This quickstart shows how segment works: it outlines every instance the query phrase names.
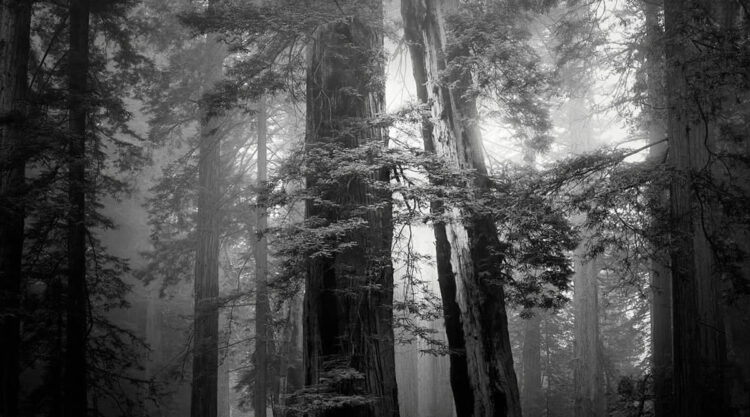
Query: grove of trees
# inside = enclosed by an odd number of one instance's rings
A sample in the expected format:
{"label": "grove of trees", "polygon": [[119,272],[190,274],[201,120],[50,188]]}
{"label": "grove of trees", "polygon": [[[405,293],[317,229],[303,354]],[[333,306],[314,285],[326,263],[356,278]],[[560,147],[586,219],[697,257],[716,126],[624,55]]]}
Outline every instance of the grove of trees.
{"label": "grove of trees", "polygon": [[750,417],[750,2],[735,0],[0,0],[0,417],[170,416],[399,417]]}

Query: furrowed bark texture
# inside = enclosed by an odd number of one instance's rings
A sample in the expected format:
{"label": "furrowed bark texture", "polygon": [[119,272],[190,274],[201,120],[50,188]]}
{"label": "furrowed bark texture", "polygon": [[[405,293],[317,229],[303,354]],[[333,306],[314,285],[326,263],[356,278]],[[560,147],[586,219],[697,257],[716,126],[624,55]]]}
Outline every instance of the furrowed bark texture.
{"label": "furrowed bark texture", "polygon": [[70,34],[68,58],[69,100],[69,130],[70,140],[68,148],[69,163],[68,186],[69,211],[68,216],[68,262],[66,342],[64,370],[64,408],[63,412],[66,417],[78,417],[87,415],[87,380],[86,376],[87,312],[86,255],[85,197],[86,190],[85,177],[86,156],[85,152],[87,112],[86,100],[89,59],[88,47],[89,33],[89,0],[71,0],[70,5],[69,30]]}
{"label": "furrowed bark texture", "polygon": [[[651,314],[652,364],[654,383],[654,412],[656,417],[671,417],[673,413],[672,374],[672,301],[671,271],[668,264],[668,254],[657,241],[653,249],[655,253],[651,262]],[[663,51],[660,47],[664,33],[659,21],[660,6],[647,0],[643,0],[642,7],[645,15],[646,37],[648,52],[646,66],[649,107],[648,116],[648,126],[649,142],[655,145],[650,148],[648,159],[652,164],[659,165],[665,163],[667,143],[656,144],[664,139],[666,132],[663,94],[664,90]],[[667,190],[657,189],[652,197],[654,205],[657,209],[657,214],[669,206]]]}
{"label": "furrowed bark texture", "polygon": [[[346,396],[344,400],[319,412],[324,416],[370,417],[399,416],[395,370],[393,318],[393,270],[391,262],[392,224],[390,193],[368,186],[362,175],[368,175],[387,182],[390,175],[385,168],[368,174],[352,174],[347,180],[332,184],[320,184],[315,175],[308,175],[307,188],[322,188],[324,199],[338,203],[336,208],[309,201],[306,206],[306,218],[318,218],[328,222],[358,217],[367,221],[367,227],[348,232],[344,239],[356,244],[331,255],[314,257],[309,260],[306,277],[304,343],[305,383],[307,387],[326,385],[325,389],[330,395]],[[367,121],[383,112],[384,101],[383,70],[383,37],[379,29],[383,10],[377,5],[372,7],[375,12],[375,28],[369,27],[357,17],[350,17],[324,25],[317,30],[309,54],[307,82],[307,123],[306,146],[310,149],[320,146],[329,146],[341,149],[353,148],[375,141],[388,143],[382,128],[367,126]],[[338,382],[325,379],[347,369],[361,373],[361,378],[347,377]]]}
{"label": "furrowed bark texture", "polygon": [[[502,249],[492,219],[479,215],[470,215],[462,221],[435,223],[436,253],[449,347],[455,352],[451,357],[451,378],[458,416],[521,416],[520,401],[511,355],[500,266]],[[458,8],[458,2],[451,0],[434,1],[402,0],[402,9],[406,38],[409,44],[420,101],[430,105],[431,117],[422,124],[426,152],[433,152],[463,169],[474,169],[477,173],[476,185],[480,193],[487,189],[486,168],[481,147],[481,134],[476,124],[477,112],[475,99],[466,95],[471,85],[471,74],[464,73],[449,86],[438,81],[452,58],[446,47],[447,36],[444,17]],[[432,206],[433,213],[440,214],[444,209],[439,202]]]}
{"label": "furrowed bark texture", "polygon": [[597,279],[600,268],[596,260],[586,260],[583,243],[575,252],[574,297],[575,336],[574,341],[574,413],[575,417],[606,417],[606,405],[603,390],[604,385],[603,376],[600,364],[598,303],[598,288]]}
{"label": "furrowed bark texture", "polygon": [[14,417],[18,416],[20,324],[21,260],[23,251],[24,219],[23,191],[25,179],[25,158],[21,149],[24,140],[22,128],[25,124],[27,92],[27,68],[29,59],[31,0],[2,0],[0,4],[0,57],[4,57],[0,63],[0,218],[0,299],[0,366],[0,417]]}
{"label": "furrowed bark texture", "polygon": [[[747,117],[748,87],[720,75],[747,68],[731,68],[738,63],[728,59],[738,52],[734,43],[721,41],[725,35],[737,35],[738,17],[742,15],[738,5],[729,1],[684,1],[666,0],[665,6],[668,124],[670,166],[673,172],[670,190],[673,242],[671,246],[673,298],[675,415],[687,417],[711,415],[747,416],[750,411],[748,379],[748,318],[747,287],[750,282],[748,275],[748,220],[738,221],[720,198],[727,192],[740,192],[732,198],[748,200],[748,165],[743,160],[748,154],[747,132],[741,137],[727,137],[721,126],[734,117]],[[714,44],[704,48],[705,39]]]}
{"label": "furrowed bark texture", "polygon": [[[195,258],[194,281],[194,320],[192,378],[191,397],[191,417],[216,417],[218,412],[218,306],[219,284],[218,286],[221,212],[221,200],[223,196],[221,187],[220,132],[221,117],[211,105],[209,100],[203,97],[201,103],[201,120],[198,168],[197,244]],[[207,38],[205,50],[206,60],[215,64],[205,73],[206,89],[210,91],[214,83],[221,78],[223,62],[226,55],[225,49],[218,43],[214,34]]]}

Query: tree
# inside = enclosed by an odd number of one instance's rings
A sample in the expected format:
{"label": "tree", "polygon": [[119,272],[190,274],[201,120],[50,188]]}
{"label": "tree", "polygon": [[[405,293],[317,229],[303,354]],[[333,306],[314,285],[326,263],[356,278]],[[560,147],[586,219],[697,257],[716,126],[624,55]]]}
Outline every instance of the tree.
{"label": "tree", "polygon": [[542,417],[544,410],[544,395],[542,391],[541,345],[541,333],[542,315],[545,312],[539,311],[535,311],[532,316],[524,320],[524,332],[522,356],[522,368],[521,403],[523,412],[526,417]]}
{"label": "tree", "polygon": [[[585,230],[586,214],[578,214],[576,223],[584,229],[583,240],[576,249],[574,254],[575,264],[573,305],[575,322],[574,353],[574,416],[580,417],[606,416],[606,402],[601,360],[599,325],[598,281],[601,265],[598,255],[590,258],[587,247],[592,241],[592,232]],[[589,89],[585,86],[581,97],[571,100],[569,113],[571,139],[575,153],[591,151],[594,144],[593,129],[589,115],[585,114],[587,107],[586,101]]]}
{"label": "tree", "polygon": [[90,7],[89,0],[73,0],[70,4],[69,50],[68,77],[69,96],[68,193],[69,210],[67,219],[68,237],[68,275],[66,299],[66,340],[64,376],[65,392],[63,412],[66,417],[79,417],[88,414],[86,345],[88,332],[87,308],[88,300],[86,277],[86,168],[87,107],[86,100],[88,86],[87,82],[89,67],[89,21]]}
{"label": "tree", "polygon": [[747,200],[748,169],[743,147],[747,144],[745,107],[747,102],[748,83],[736,71],[746,66],[747,52],[743,42],[747,35],[740,18],[743,9],[741,5],[728,1],[713,2],[701,1],[680,2],[668,0],[665,4],[666,65],[669,153],[671,171],[670,200],[672,235],[671,255],[673,301],[675,414],[686,417],[711,414],[744,415],[750,407],[746,388],[736,391],[730,388],[735,384],[746,387],[748,364],[747,355],[738,353],[729,360],[728,352],[747,352],[747,339],[740,335],[747,327],[737,321],[738,316],[747,313],[747,219],[736,215]]}
{"label": "tree", "polygon": [[[444,306],[446,331],[451,354],[451,381],[458,417],[493,415],[514,417],[521,415],[516,377],[512,365],[501,265],[503,248],[498,238],[493,220],[480,214],[470,214],[462,221],[436,223],[435,228],[437,251],[438,274]],[[422,2],[403,0],[402,7],[406,38],[409,45],[420,102],[430,106],[431,118],[423,123],[423,136],[426,151],[445,158],[458,168],[475,170],[477,174],[475,181],[478,197],[488,189],[487,171],[482,150],[481,137],[476,121],[478,115],[470,72],[465,69],[452,74],[449,82],[442,81],[451,59],[467,55],[463,48],[448,49],[448,32],[444,18],[456,12],[458,1]],[[431,208],[439,214],[451,210],[438,204]]]}
{"label": "tree", "polygon": [[0,73],[2,77],[0,81],[0,202],[2,221],[0,225],[0,293],[0,338],[4,339],[0,347],[0,416],[15,417],[18,413],[20,358],[20,330],[23,243],[24,239],[24,209],[25,165],[23,129],[27,122],[28,78],[27,70],[30,48],[31,0],[5,0],[0,3]]}
{"label": "tree", "polygon": [[256,239],[254,247],[254,253],[256,272],[255,335],[256,335],[254,368],[255,374],[254,410],[257,417],[266,417],[266,401],[269,384],[269,371],[268,367],[270,330],[269,316],[270,310],[269,306],[267,285],[268,267],[268,244],[266,234],[268,225],[265,189],[267,185],[267,115],[265,101],[261,98],[258,104],[258,111],[256,116],[258,136],[257,145],[257,188],[258,192],[256,209],[256,222],[255,227]]}
{"label": "tree", "polygon": [[[654,383],[654,412],[656,417],[669,417],[673,415],[672,406],[672,304],[671,273],[668,263],[668,255],[660,248],[667,247],[659,242],[653,242],[653,254],[651,262],[651,326],[652,364]],[[649,161],[655,165],[664,164],[667,148],[663,141],[665,134],[665,121],[663,109],[664,88],[663,29],[659,21],[660,6],[644,0],[641,6],[645,16],[646,48],[647,107],[646,112],[649,141],[654,146],[649,149]],[[652,215],[657,222],[663,223],[664,217],[661,212],[666,210],[668,203],[665,189],[661,187],[654,187],[653,198],[656,209]],[[667,231],[663,224],[659,224],[661,231]]]}
{"label": "tree", "polygon": [[[399,415],[395,370],[393,321],[393,270],[391,262],[392,221],[390,192],[388,188],[389,170],[384,168],[369,168],[368,163],[378,163],[362,159],[363,169],[332,181],[324,179],[325,171],[317,171],[315,159],[309,158],[310,169],[306,181],[307,192],[317,195],[306,203],[306,223],[333,230],[338,249],[309,254],[306,273],[304,319],[304,352],[305,384],[312,398],[303,402],[325,416],[363,416],[382,417]],[[355,12],[317,28],[310,47],[307,77],[307,130],[305,144],[310,151],[321,152],[323,158],[330,152],[387,147],[387,136],[373,119],[383,112],[384,99],[383,68],[382,5],[378,0],[357,5]]]}
{"label": "tree", "polygon": [[194,294],[195,298],[193,348],[193,379],[191,397],[191,417],[216,417],[218,404],[217,389],[218,367],[219,256],[219,239],[222,205],[220,148],[221,138],[219,131],[221,110],[212,99],[211,90],[221,77],[223,70],[223,62],[226,54],[216,35],[209,35],[204,47],[212,64],[203,75],[206,89],[200,103],[200,129],[198,169],[197,240],[195,259]]}

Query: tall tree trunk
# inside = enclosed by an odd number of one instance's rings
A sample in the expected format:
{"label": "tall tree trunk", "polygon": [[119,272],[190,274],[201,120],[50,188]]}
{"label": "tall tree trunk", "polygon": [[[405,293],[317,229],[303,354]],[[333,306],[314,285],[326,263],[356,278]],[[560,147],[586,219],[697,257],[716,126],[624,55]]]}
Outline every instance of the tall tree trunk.
{"label": "tall tree trunk", "polygon": [[[750,331],[750,260],[750,222],[745,218],[735,216],[726,208],[721,216],[726,216],[721,226],[714,228],[713,236],[716,241],[726,237],[726,230],[731,231],[728,240],[737,243],[730,254],[721,260],[721,296],[722,312],[725,323],[727,366],[727,386],[730,415],[734,417],[750,417]],[[741,120],[743,124],[741,140],[728,134],[715,145],[724,155],[723,161],[715,164],[712,173],[713,181],[722,189],[734,189],[734,198],[744,203],[750,200],[750,164],[746,158],[750,153],[750,138],[745,127],[750,117],[747,110],[750,99],[750,87],[745,76],[743,83],[730,82],[722,88],[721,107],[724,111],[719,118],[725,120]],[[719,62],[725,71],[726,57],[748,57],[748,16],[750,4],[746,1],[725,1],[709,2],[721,30],[729,36],[724,36],[720,48],[722,55]],[[746,60],[729,61],[731,71],[745,73],[747,69]]]}
{"label": "tall tree trunk", "polygon": [[[673,413],[672,378],[672,298],[671,273],[668,263],[668,256],[657,241],[653,247],[654,253],[651,263],[651,328],[652,370],[654,381],[654,411],[656,417],[671,417]],[[666,134],[665,128],[663,91],[664,87],[663,50],[660,46],[663,38],[663,31],[659,21],[659,4],[644,0],[642,6],[645,15],[646,33],[646,42],[648,50],[646,66],[649,110],[647,114],[649,142],[653,145],[650,149],[648,158],[652,164],[657,165],[664,163],[667,147],[666,143],[661,142]],[[656,219],[660,219],[660,210],[668,206],[668,197],[665,189],[653,190],[654,204],[657,208]]]}
{"label": "tall tree trunk", "polygon": [[0,337],[3,341],[0,345],[0,417],[16,417],[18,413],[19,378],[21,263],[23,248],[25,210],[23,202],[23,191],[25,180],[25,158],[21,149],[23,142],[22,131],[27,113],[27,70],[30,46],[31,0],[3,0],[0,4],[0,97],[0,215],[3,219],[0,225]]}
{"label": "tall tree trunk", "polygon": [[[458,416],[521,416],[520,402],[511,354],[500,265],[502,260],[498,254],[503,252],[492,219],[481,215],[470,215],[463,221],[436,223],[435,227],[438,274],[444,306],[446,330],[451,356],[451,382]],[[440,82],[441,74],[452,58],[444,48],[446,44],[445,16],[457,10],[458,2],[454,0],[443,0],[432,2],[416,0],[402,0],[402,9],[406,38],[409,44],[420,101],[430,105],[433,123],[424,120],[423,131],[426,151],[445,158],[459,168],[474,169],[477,173],[475,186],[480,194],[487,189],[485,161],[481,146],[481,134],[476,124],[477,116],[476,100],[470,95],[471,74],[463,73],[449,84]],[[430,208],[440,214],[444,209],[438,202]]]}
{"label": "tall tree trunk", "polygon": [[267,117],[265,103],[262,98],[258,101],[257,124],[257,186],[258,192],[256,210],[256,241],[254,247],[254,252],[256,275],[255,338],[255,352],[254,411],[255,417],[266,417],[266,404],[268,384],[268,340],[270,336],[268,324],[269,309],[270,310],[266,284],[268,269],[268,251],[266,234],[267,224],[267,213],[265,189],[267,180]]}
{"label": "tall tree trunk", "polygon": [[[357,244],[328,256],[317,256],[308,260],[305,297],[304,354],[305,386],[325,385],[329,394],[353,398],[321,411],[323,416],[380,417],[399,415],[395,367],[393,323],[393,270],[391,262],[392,224],[390,193],[367,185],[362,176],[368,175],[386,183],[390,177],[387,169],[379,169],[374,173],[354,175],[347,181],[325,187],[323,198],[339,203],[339,207],[333,208],[308,200],[305,216],[333,221],[357,216],[367,221],[367,228],[347,233],[346,239]],[[349,149],[377,141],[388,144],[384,130],[367,122],[373,117],[383,112],[384,99],[383,68],[382,6],[379,1],[374,1],[362,8],[374,14],[369,18],[347,17],[320,27],[316,32],[309,53],[307,80],[307,123],[306,146],[312,148],[323,146]],[[342,369],[355,371],[363,377],[336,377]],[[315,176],[308,175],[307,188],[322,187]]]}
{"label": "tall tree trunk", "polygon": [[[584,229],[582,241],[576,249],[574,255],[575,270],[573,279],[574,285],[573,305],[575,326],[574,335],[574,413],[575,417],[604,417],[606,413],[606,406],[604,377],[600,359],[598,285],[600,266],[597,258],[589,259],[586,248],[592,234]],[[573,86],[575,96],[568,105],[568,124],[572,153],[578,155],[593,151],[597,146],[587,102],[591,95],[589,79],[578,79],[572,82],[580,84]],[[586,214],[581,212],[572,222],[581,227],[585,222]]]}
{"label": "tall tree trunk", "polygon": [[573,302],[574,306],[575,333],[574,342],[574,417],[606,417],[606,406],[603,389],[604,385],[603,374],[600,364],[598,304],[598,286],[597,281],[600,268],[596,259],[586,260],[585,241],[577,249],[575,253],[574,298]]}
{"label": "tall tree trunk", "polygon": [[70,38],[68,55],[69,99],[69,130],[70,140],[68,149],[69,163],[69,184],[68,197],[70,206],[68,216],[68,269],[67,302],[66,346],[64,369],[65,396],[64,415],[68,417],[78,417],[87,415],[87,383],[86,372],[87,318],[86,247],[85,205],[86,183],[85,175],[86,155],[85,150],[87,113],[86,98],[87,92],[89,24],[89,0],[70,0]]}
{"label": "tall tree trunk", "polygon": [[715,143],[716,127],[707,116],[701,116],[701,107],[707,105],[705,85],[692,85],[703,73],[700,51],[691,41],[697,30],[706,29],[694,26],[698,6],[704,14],[709,10],[703,2],[666,0],[665,6],[668,124],[670,163],[673,172],[670,190],[672,234],[671,256],[672,262],[674,349],[674,384],[677,416],[687,417],[713,415],[728,415],[724,369],[726,360],[726,349],[723,331],[724,324],[719,305],[719,280],[714,274],[715,263],[709,238],[706,234],[714,226],[705,220],[715,214],[712,202],[705,206],[701,202],[696,183],[709,163],[709,156]]}
{"label": "tall tree trunk", "polygon": [[[199,179],[197,225],[197,245],[195,257],[194,284],[194,322],[191,403],[191,417],[216,417],[218,412],[218,317],[220,228],[222,206],[221,172],[220,149],[221,145],[220,128],[221,118],[205,93],[201,100],[201,121],[198,168]],[[223,62],[226,55],[224,47],[220,45],[215,35],[208,35],[204,51],[207,62],[214,62],[204,75],[206,92],[210,91],[223,74]]]}
{"label": "tall tree trunk", "polygon": [[524,417],[542,417],[544,413],[544,397],[542,391],[541,366],[541,333],[542,311],[536,309],[533,316],[525,320],[524,327],[524,335],[522,355],[522,363],[523,375],[521,395],[521,402]]}
{"label": "tall tree trunk", "polygon": [[[474,402],[472,389],[469,380],[465,343],[460,311],[456,297],[456,282],[451,263],[451,249],[444,222],[434,222],[433,227],[436,243],[436,266],[444,316],[444,321],[449,349],[450,371],[450,381],[458,417],[472,416]],[[408,43],[419,102],[424,104],[429,103],[427,54],[418,16],[417,1],[402,0],[402,14],[405,24],[405,38]],[[429,114],[424,114],[422,120],[422,133],[425,152],[436,153],[433,132],[433,125]],[[431,213],[439,217],[444,211],[444,205],[439,201],[432,201],[430,205]]]}

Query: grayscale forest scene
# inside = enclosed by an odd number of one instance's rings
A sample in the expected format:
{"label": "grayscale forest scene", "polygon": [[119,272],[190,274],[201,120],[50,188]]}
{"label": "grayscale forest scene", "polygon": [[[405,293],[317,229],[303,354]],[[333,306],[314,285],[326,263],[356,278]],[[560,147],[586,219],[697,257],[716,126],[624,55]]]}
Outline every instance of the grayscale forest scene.
{"label": "grayscale forest scene", "polygon": [[750,0],[0,0],[0,417],[750,417]]}

